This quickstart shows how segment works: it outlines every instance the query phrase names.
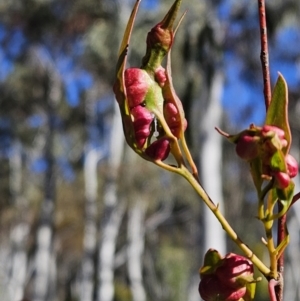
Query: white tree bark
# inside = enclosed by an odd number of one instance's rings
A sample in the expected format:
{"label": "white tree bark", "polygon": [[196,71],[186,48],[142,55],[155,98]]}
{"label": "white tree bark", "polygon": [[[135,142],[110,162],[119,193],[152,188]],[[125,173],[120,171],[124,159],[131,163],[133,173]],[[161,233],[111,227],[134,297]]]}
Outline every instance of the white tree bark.
{"label": "white tree bark", "polygon": [[26,243],[28,236],[30,227],[25,217],[28,207],[27,201],[22,194],[22,150],[20,141],[15,141],[12,146],[13,150],[12,155],[10,158],[10,189],[15,203],[17,214],[17,220],[10,234],[11,249],[10,254],[10,266],[8,287],[10,294],[10,300],[19,300],[23,299],[26,277],[27,261],[28,261],[26,249]]}
{"label": "white tree bark", "polygon": [[[200,141],[201,149],[199,160],[201,168],[200,172],[201,178],[201,183],[206,191],[214,202],[219,204],[219,208],[222,212],[224,209],[224,204],[222,190],[222,137],[213,128],[220,126],[222,118],[221,97],[224,81],[223,73],[220,70],[216,70],[212,80],[210,89],[208,95],[208,105],[200,125],[201,135],[204,138]],[[204,254],[210,247],[216,249],[224,256],[226,252],[226,235],[217,219],[211,211],[203,204],[203,211],[202,213],[203,221],[202,225],[203,237],[202,253]],[[188,297],[188,301],[194,301],[199,300],[198,286],[200,279],[198,274],[192,276],[190,286]]]}
{"label": "white tree bark", "polygon": [[143,285],[142,266],[142,257],[144,249],[145,233],[144,225],[146,224],[144,219],[145,215],[146,207],[142,199],[138,199],[132,207],[129,212],[128,229],[128,243],[129,243],[127,252],[128,260],[128,272],[133,301],[146,301],[146,295],[145,290]]}
{"label": "white tree bark", "polygon": [[84,239],[83,243],[84,253],[82,261],[82,278],[80,292],[80,301],[93,301],[94,285],[95,270],[94,261],[94,255],[96,251],[97,237],[97,191],[98,187],[97,176],[97,167],[98,162],[101,158],[101,154],[94,148],[89,149],[87,148],[85,158],[84,168],[85,188],[85,199],[86,197],[85,206],[85,220]]}
{"label": "white tree bark", "polygon": [[[213,128],[220,126],[222,118],[221,97],[223,89],[224,76],[223,76],[222,72],[217,70],[213,77],[209,97],[208,107],[205,116],[201,123],[201,128],[203,132],[202,151],[200,156],[201,168],[201,180],[205,189],[213,201],[219,204],[219,208],[222,212],[224,210],[222,188],[222,136],[217,133]],[[211,211],[204,205],[203,219],[204,217],[204,242],[203,249],[205,251],[211,248],[217,249],[222,255],[225,255],[226,249],[226,236],[220,224]]]}
{"label": "white tree bark", "polygon": [[[36,273],[34,289],[34,301],[45,301],[48,293],[49,284],[50,276],[51,260],[52,248],[52,228],[48,223],[39,227],[37,234],[37,241],[38,249],[35,260]],[[49,210],[50,215],[52,210]]]}
{"label": "white tree bark", "polygon": [[118,203],[117,190],[117,186],[118,170],[120,166],[123,154],[124,142],[124,137],[121,119],[117,103],[115,101],[115,112],[113,118],[112,132],[110,146],[110,154],[107,172],[107,177],[104,194],[104,210],[102,222],[100,226],[101,242],[99,252],[99,262],[98,273],[99,285],[97,291],[97,301],[112,301],[114,294],[114,262],[117,236],[125,209],[125,205],[122,200]]}
{"label": "white tree bark", "polygon": [[44,80],[44,83],[45,113],[47,117],[47,121],[45,125],[44,134],[45,143],[44,148],[44,157],[47,162],[47,168],[44,181],[44,199],[41,206],[40,220],[40,224],[37,231],[37,245],[35,259],[35,276],[33,297],[33,301],[45,301],[48,296],[54,294],[55,285],[50,281],[57,277],[53,274],[57,270],[52,266],[55,262],[55,257],[53,245],[53,222],[55,206],[55,180],[56,182],[55,167],[54,143],[55,127],[54,120],[55,110],[61,96],[61,80],[54,66],[54,64],[50,56],[46,56],[39,46],[32,46],[27,60],[36,70]]}

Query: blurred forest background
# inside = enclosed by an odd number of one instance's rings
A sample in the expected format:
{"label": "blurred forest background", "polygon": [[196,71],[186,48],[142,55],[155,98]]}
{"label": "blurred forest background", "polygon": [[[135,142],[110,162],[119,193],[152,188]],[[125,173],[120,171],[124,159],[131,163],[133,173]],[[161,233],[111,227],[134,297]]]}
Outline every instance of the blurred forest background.
{"label": "blurred forest background", "polygon": [[[202,265],[203,253],[210,247],[218,248],[222,252],[239,252],[227,238],[189,185],[179,176],[170,174],[139,158],[125,145],[118,111],[112,90],[118,49],[134,0],[0,0],[0,264],[0,299],[4,301],[91,301],[200,301],[197,289],[199,280],[198,269]],[[261,243],[262,227],[256,219],[256,198],[247,165],[235,156],[234,147],[217,134],[213,127],[217,126],[233,134],[252,124],[263,124],[264,108],[257,6],[256,0],[183,0],[182,11],[189,11],[177,34],[172,54],[174,84],[183,104],[189,124],[186,134],[195,160],[198,164],[203,184],[215,202],[219,202],[228,219],[246,243],[263,258],[266,251]],[[294,139],[292,153],[299,160],[300,126],[300,0],[266,0],[272,82],[274,86],[278,70],[283,74],[289,84],[290,120]],[[133,34],[129,62],[131,66],[138,66],[145,49],[146,33],[163,17],[173,0],[142,0]],[[292,209],[288,217],[291,242],[286,252],[286,267],[285,300],[300,301],[300,211]],[[258,284],[257,300],[267,300],[265,282]]]}

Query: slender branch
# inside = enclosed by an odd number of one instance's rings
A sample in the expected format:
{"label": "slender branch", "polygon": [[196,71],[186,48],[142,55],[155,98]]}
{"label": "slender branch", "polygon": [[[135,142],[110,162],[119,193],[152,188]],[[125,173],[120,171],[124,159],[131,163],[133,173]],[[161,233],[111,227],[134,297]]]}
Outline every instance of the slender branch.
{"label": "slender branch", "polygon": [[177,167],[173,165],[169,165],[159,160],[153,162],[162,168],[167,170],[178,174],[182,176],[187,180],[202,199],[206,205],[216,217],[224,230],[228,235],[252,262],[258,269],[267,279],[272,277],[270,269],[256,256],[253,252],[240,238],[230,225],[222,214],[217,205],[216,206],[209,196],[200,184],[198,179],[187,169],[185,165],[181,165]]}
{"label": "slender branch", "polygon": [[293,200],[292,198],[291,206],[300,199],[300,192],[298,192],[298,193],[294,195]]}
{"label": "slender branch", "polygon": [[218,205],[215,205],[206,192],[200,184],[186,168],[183,165],[181,168],[177,168],[176,172],[185,178],[191,185],[216,217],[228,235],[261,272],[266,278],[270,277],[270,269],[266,267],[266,266],[253,252],[240,238],[229,224],[218,208]]}
{"label": "slender branch", "polygon": [[[265,0],[258,0],[259,20],[260,29],[261,47],[261,52],[260,56],[262,67],[263,78],[264,86],[264,91],[265,105],[267,111],[272,100],[271,99],[272,96],[270,79],[269,63],[268,40],[267,34],[266,17]],[[280,245],[285,238],[286,232],[285,233],[286,223],[286,216],[285,214],[278,219],[277,238],[277,245]],[[283,301],[283,285],[275,285],[276,296],[270,294],[274,291],[274,287],[271,282],[273,280],[270,280],[269,285],[269,291],[271,300]],[[277,262],[277,270],[279,273],[279,275],[282,275],[284,267],[284,256],[283,252],[279,256]],[[278,212],[281,212],[282,208],[281,202],[278,202]],[[273,288],[270,292],[270,285]]]}
{"label": "slender branch", "polygon": [[265,104],[267,110],[269,106],[271,101],[271,85],[270,81],[269,60],[268,44],[267,31],[266,20],[265,1],[263,0],[258,0],[259,20],[260,30],[261,48],[261,52],[260,56],[262,67],[263,76],[264,88],[264,92]]}

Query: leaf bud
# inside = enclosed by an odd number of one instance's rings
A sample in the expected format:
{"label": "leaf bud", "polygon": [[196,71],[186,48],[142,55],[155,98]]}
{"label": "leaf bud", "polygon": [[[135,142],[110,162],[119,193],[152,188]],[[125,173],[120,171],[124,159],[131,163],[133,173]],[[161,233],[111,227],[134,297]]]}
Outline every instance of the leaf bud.
{"label": "leaf bud", "polygon": [[164,138],[154,141],[145,151],[145,153],[151,158],[155,160],[159,160],[163,161],[168,157],[170,150],[170,144],[168,140]]}

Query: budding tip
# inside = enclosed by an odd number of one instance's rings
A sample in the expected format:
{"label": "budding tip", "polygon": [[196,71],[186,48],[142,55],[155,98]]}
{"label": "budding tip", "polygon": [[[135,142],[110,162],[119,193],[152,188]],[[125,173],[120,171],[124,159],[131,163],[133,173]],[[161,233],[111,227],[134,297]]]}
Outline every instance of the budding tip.
{"label": "budding tip", "polygon": [[176,0],[173,4],[168,12],[164,18],[160,23],[161,23],[161,28],[165,29],[172,30],[173,28],[174,23],[177,16],[178,11],[180,7],[182,0]]}

